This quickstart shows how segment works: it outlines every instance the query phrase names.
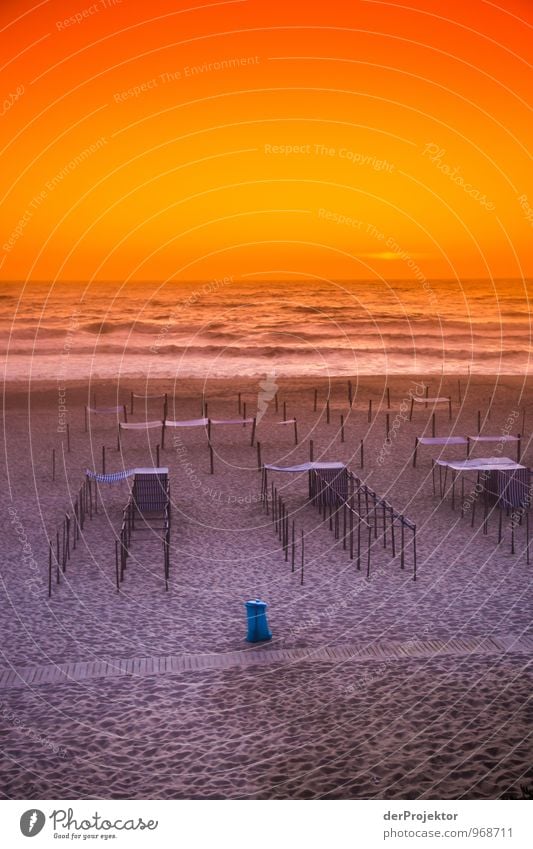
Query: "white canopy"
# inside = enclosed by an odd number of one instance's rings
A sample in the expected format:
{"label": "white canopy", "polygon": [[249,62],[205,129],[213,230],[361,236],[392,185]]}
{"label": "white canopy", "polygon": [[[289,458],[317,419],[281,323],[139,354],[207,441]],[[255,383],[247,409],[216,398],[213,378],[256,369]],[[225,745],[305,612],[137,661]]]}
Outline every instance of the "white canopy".
{"label": "white canopy", "polygon": [[250,424],[254,422],[253,418],[230,419],[226,420],[203,418],[198,419],[174,421],[172,420],[165,420],[164,423],[165,427],[187,427],[215,425],[239,425]]}
{"label": "white canopy", "polygon": [[133,423],[119,422],[120,429],[140,430],[145,429],[156,428],[156,427],[160,428],[163,424],[162,420],[157,420],[153,421],[137,422]]}
{"label": "white canopy", "polygon": [[450,436],[444,437],[417,437],[418,443],[422,445],[463,445],[467,444],[467,440],[465,437],[457,436]]}
{"label": "white canopy", "polygon": [[468,439],[473,442],[499,443],[500,442],[516,442],[520,440],[520,436],[517,435],[501,434],[499,435],[481,435],[469,436]]}
{"label": "white canopy", "polygon": [[242,425],[251,423],[255,422],[253,418],[239,418],[235,419],[223,420],[214,419],[210,419],[211,424],[216,425]]}
{"label": "white canopy", "polygon": [[86,408],[90,413],[97,414],[109,414],[118,412],[122,413],[125,405],[116,406],[108,407],[92,407],[87,405]]}
{"label": "white canopy", "polygon": [[437,460],[436,464],[442,466],[447,467],[455,471],[486,471],[507,470],[524,469],[526,467],[506,457],[491,457],[487,458],[481,458],[459,461],[453,461]]}
{"label": "white canopy", "polygon": [[210,419],[206,418],[198,418],[200,419],[184,420],[180,421],[166,420],[164,422],[165,427],[184,427],[207,426]]}

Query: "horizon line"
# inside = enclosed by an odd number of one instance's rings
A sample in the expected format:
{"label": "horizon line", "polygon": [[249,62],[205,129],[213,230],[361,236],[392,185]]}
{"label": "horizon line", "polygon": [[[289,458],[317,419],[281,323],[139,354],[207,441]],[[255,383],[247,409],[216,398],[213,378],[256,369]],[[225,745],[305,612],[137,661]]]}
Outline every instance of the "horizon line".
{"label": "horizon line", "polygon": [[[157,283],[161,284],[174,283],[178,284],[193,283],[203,283],[228,279],[234,283],[284,282],[317,283],[379,283],[414,282],[420,285],[424,282],[414,277],[400,277],[383,279],[369,278],[303,278],[296,280],[290,277],[265,278],[259,277],[252,279],[248,277],[234,279],[230,276],[225,275],[220,277],[212,276],[200,278],[191,278],[180,280],[168,280],[156,278],[142,278],[126,280],[118,278],[100,278],[90,281],[85,278],[62,278],[54,280],[47,278],[39,278],[27,280],[20,278],[0,278],[0,283],[52,284],[78,283],[82,284],[95,283],[120,283],[124,285],[146,283]],[[475,281],[494,282],[533,281],[533,276],[525,275],[521,277],[428,277],[423,279],[432,282],[471,282]]]}

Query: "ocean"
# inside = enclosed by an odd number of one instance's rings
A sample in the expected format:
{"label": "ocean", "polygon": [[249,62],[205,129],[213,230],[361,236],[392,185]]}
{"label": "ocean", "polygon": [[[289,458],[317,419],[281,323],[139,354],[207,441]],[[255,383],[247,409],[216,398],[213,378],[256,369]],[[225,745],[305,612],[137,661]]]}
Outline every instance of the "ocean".
{"label": "ocean", "polygon": [[278,376],[320,376],[408,373],[490,373],[523,374],[532,371],[530,300],[533,293],[533,280],[352,281],[305,280],[265,281],[222,278],[201,282],[62,282],[2,283],[0,287],[0,357],[6,380],[48,380],[65,373],[70,379],[124,377],[150,377],[154,378],[259,376],[274,373]]}

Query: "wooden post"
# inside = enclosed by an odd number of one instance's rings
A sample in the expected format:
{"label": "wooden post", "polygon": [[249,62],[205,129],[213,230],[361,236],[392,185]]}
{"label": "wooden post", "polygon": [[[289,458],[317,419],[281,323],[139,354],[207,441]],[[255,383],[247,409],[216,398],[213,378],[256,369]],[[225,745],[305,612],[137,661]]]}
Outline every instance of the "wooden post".
{"label": "wooden post", "polygon": [[372,414],[372,399],[369,399],[368,416],[368,422],[371,422]]}
{"label": "wooden post", "polygon": [[388,411],[386,414],[386,429],[385,427],[386,433],[386,439],[390,438],[389,437],[390,425],[390,415]]}
{"label": "wooden post", "polygon": [[160,447],[158,443],[156,446],[156,463],[158,469],[160,466]]}
{"label": "wooden post", "polygon": [[285,421],[287,420],[286,409],[286,401],[284,401],[283,404],[283,421]]}
{"label": "wooden post", "polygon": [[353,401],[352,383],[351,380],[348,380],[348,398],[349,406],[352,407]]}
{"label": "wooden post", "polygon": [[118,539],[115,539],[115,562],[116,584],[117,592],[121,591],[120,590],[120,583],[119,560],[119,544]]}
{"label": "wooden post", "polygon": [[432,437],[435,438],[436,434],[436,419],[435,417],[436,415],[434,411],[432,414]]}
{"label": "wooden post", "polygon": [[[246,402],[244,402],[242,406],[243,410],[243,420],[246,420]],[[243,422],[243,427],[245,427],[245,422]]]}
{"label": "wooden post", "polygon": [[302,528],[301,533],[301,575],[300,584],[303,585],[304,581],[304,550],[305,552],[304,545],[304,532]]}
{"label": "wooden post", "polygon": [[123,406],[123,411],[124,421],[126,424],[128,420],[127,417],[127,408],[125,404]]}
{"label": "wooden post", "polygon": [[261,473],[261,503],[263,504],[264,508],[266,508],[265,501],[266,483],[265,478],[266,474],[266,470],[262,468]]}
{"label": "wooden post", "polygon": [[452,418],[452,399],[450,395],[448,404],[449,408],[449,419],[451,422]]}
{"label": "wooden post", "polygon": [[[66,570],[66,565],[67,561],[70,557],[69,548],[69,518],[67,513],[65,515],[62,526],[62,571],[65,572]],[[92,500],[91,503],[92,506]]]}
{"label": "wooden post", "polygon": [[53,557],[52,552],[52,542],[49,538],[49,547],[48,570],[48,595],[50,599],[52,592],[52,561]]}
{"label": "wooden post", "polygon": [[56,453],[55,449],[52,449],[52,480],[55,481],[56,471]]}
{"label": "wooden post", "polygon": [[360,441],[360,467],[363,468],[364,466],[364,443],[362,438]]}
{"label": "wooden post", "polygon": [[390,408],[390,391],[389,387],[386,388],[387,400],[387,406],[389,410]]}
{"label": "wooden post", "polygon": [[416,581],[417,577],[417,560],[416,537],[416,526],[413,526],[413,537],[412,541],[413,551],[413,580]]}
{"label": "wooden post", "polygon": [[278,394],[277,391],[274,397],[275,405],[275,411],[278,412],[278,405],[279,403],[278,398]]}
{"label": "wooden post", "polygon": [[329,397],[326,402],[326,423],[329,424],[330,422],[330,406]]}
{"label": "wooden post", "polygon": [[253,419],[252,428],[251,441],[251,445],[253,448],[255,438],[256,426],[256,417],[254,417]]}
{"label": "wooden post", "polygon": [[257,470],[260,471],[262,470],[261,451],[261,444],[258,440],[257,443]]}
{"label": "wooden post", "polygon": [[[350,554],[349,555],[351,560],[353,560],[354,552],[353,524],[354,515],[353,510],[352,504],[350,502],[349,517],[349,541],[350,539],[349,550]],[[359,521],[360,523],[360,516]]]}
{"label": "wooden post", "polygon": [[[66,555],[69,560],[71,556],[70,545],[70,528],[71,518],[69,513],[65,513],[66,527]],[[96,481],[95,484],[95,511],[97,514],[96,486]]]}
{"label": "wooden post", "polygon": [[526,510],[526,564],[529,565],[530,563],[530,541],[529,518],[529,510]]}
{"label": "wooden post", "polygon": [[67,444],[67,451],[69,454],[71,450],[70,439],[70,428],[68,423],[66,424]]}
{"label": "wooden post", "polygon": [[162,450],[164,450],[165,446],[166,427],[166,423],[164,420],[162,423],[161,446]]}
{"label": "wooden post", "polygon": [[130,394],[130,414],[133,415],[134,411],[134,395],[133,390]]}
{"label": "wooden post", "polygon": [[314,441],[310,439],[309,446],[309,458],[310,462],[314,462]]}
{"label": "wooden post", "polygon": [[482,411],[478,410],[477,418],[478,422],[478,434],[482,433],[481,432],[481,412]]}
{"label": "wooden post", "polygon": [[106,474],[106,462],[105,445],[103,445],[102,448],[102,474]]}
{"label": "wooden post", "polygon": [[210,474],[213,475],[214,473],[214,458],[213,449],[211,443],[209,443],[210,463]]}
{"label": "wooden post", "polygon": [[367,567],[366,574],[367,580],[370,576],[371,554],[372,541],[371,532],[371,528],[369,525],[368,532],[367,555]]}
{"label": "wooden post", "polygon": [[342,536],[343,540],[343,549],[346,550],[346,537],[347,521],[346,506],[346,502],[344,502],[343,507],[343,532]]}
{"label": "wooden post", "polygon": [[294,419],[294,439],[295,445],[298,445],[298,438],[297,425],[297,421],[295,417]]}
{"label": "wooden post", "polygon": [[315,387],[314,392],[314,404],[313,411],[316,412],[317,410],[317,405],[318,391]]}
{"label": "wooden post", "polygon": [[206,401],[204,401],[204,407],[203,416],[204,418],[208,418],[208,402]]}
{"label": "wooden post", "polygon": [[293,519],[292,524],[292,531],[291,554],[291,572],[294,573],[295,569],[295,523]]}
{"label": "wooden post", "polygon": [[[426,385],[425,392],[425,396],[427,400],[429,396],[429,385]],[[428,405],[427,402],[426,400],[425,406],[427,409]]]}
{"label": "wooden post", "polygon": [[340,416],[340,425],[341,443],[344,443],[345,439],[344,426],[344,416],[342,413]]}
{"label": "wooden post", "polygon": [[59,550],[59,531],[56,531],[56,583],[59,584],[60,582],[60,573]]}

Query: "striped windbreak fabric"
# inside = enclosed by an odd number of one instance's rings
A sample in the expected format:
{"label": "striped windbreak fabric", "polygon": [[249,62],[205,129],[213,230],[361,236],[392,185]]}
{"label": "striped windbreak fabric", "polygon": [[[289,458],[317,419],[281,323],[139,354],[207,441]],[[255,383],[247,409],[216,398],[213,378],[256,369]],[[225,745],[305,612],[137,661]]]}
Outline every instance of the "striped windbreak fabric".
{"label": "striped windbreak fabric", "polygon": [[114,483],[130,477],[135,474],[136,469],[124,470],[107,474],[97,473],[86,468],[86,475],[87,477],[100,483]]}
{"label": "striped windbreak fabric", "polygon": [[341,469],[317,469],[309,471],[309,493],[311,498],[315,499],[320,496],[328,504],[336,505],[347,501],[348,497],[348,469],[345,467]]}
{"label": "striped windbreak fabric", "polygon": [[163,513],[167,506],[169,498],[168,489],[168,474],[161,472],[144,472],[140,473],[136,470],[132,491],[132,499],[138,512],[142,514],[151,513]]}
{"label": "striped windbreak fabric", "polygon": [[499,506],[506,508],[528,508],[531,504],[530,481],[530,470],[526,468],[510,470],[495,470],[491,472],[488,489],[490,493],[496,500]]}

